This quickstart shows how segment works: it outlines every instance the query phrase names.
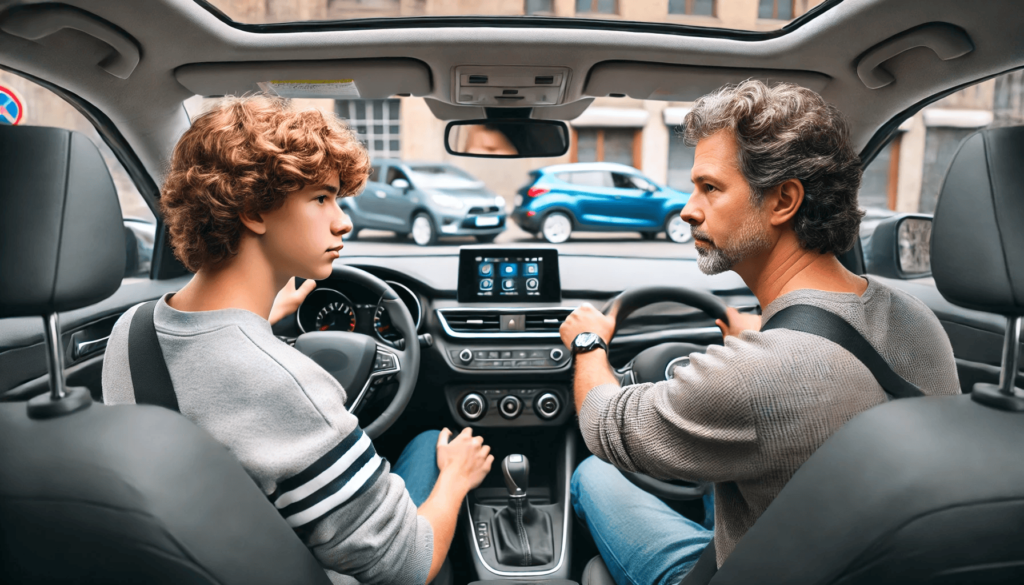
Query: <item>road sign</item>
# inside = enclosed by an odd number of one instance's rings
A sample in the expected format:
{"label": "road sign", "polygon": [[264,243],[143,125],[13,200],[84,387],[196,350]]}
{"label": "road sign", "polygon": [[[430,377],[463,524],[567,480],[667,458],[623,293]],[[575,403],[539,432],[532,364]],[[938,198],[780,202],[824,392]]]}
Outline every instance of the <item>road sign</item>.
{"label": "road sign", "polygon": [[21,122],[24,116],[24,104],[15,91],[4,86],[0,86],[0,125],[16,125]]}

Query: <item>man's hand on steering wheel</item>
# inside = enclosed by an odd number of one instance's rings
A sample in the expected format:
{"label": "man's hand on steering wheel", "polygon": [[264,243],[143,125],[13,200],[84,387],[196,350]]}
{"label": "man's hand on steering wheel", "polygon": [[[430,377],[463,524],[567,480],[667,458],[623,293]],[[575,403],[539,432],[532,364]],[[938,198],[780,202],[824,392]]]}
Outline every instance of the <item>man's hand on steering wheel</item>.
{"label": "man's hand on steering wheel", "polygon": [[581,333],[588,332],[597,334],[607,345],[614,335],[616,322],[614,314],[606,315],[588,303],[584,303],[571,313],[560,327],[560,336],[564,345],[571,351],[571,342]]}
{"label": "man's hand on steering wheel", "polygon": [[723,339],[728,336],[738,336],[745,330],[759,331],[762,323],[761,316],[741,313],[736,309],[729,306],[726,310],[728,317],[728,325],[720,319],[716,319],[716,324],[722,331]]}

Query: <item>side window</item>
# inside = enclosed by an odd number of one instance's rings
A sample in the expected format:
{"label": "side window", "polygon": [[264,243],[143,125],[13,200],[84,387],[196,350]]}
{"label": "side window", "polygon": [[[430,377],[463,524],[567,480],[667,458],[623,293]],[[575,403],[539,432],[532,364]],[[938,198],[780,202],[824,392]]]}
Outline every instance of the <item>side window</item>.
{"label": "side window", "polygon": [[128,257],[125,278],[148,277],[151,264],[156,222],[154,214],[121,164],[90,122],[72,106],[47,89],[12,73],[0,71],[0,124],[11,124],[62,128],[79,132],[85,135],[96,144],[109,171],[118,195],[125,226],[126,249]]}
{"label": "side window", "polygon": [[571,176],[570,182],[576,185],[592,187],[612,187],[611,173],[603,171],[584,171],[580,172],[567,173]]}
{"label": "side window", "polygon": [[639,176],[628,175],[619,173],[611,173],[615,188],[646,191],[654,190],[654,186],[650,182]]}
{"label": "side window", "polygon": [[897,132],[864,170],[858,204],[867,213],[861,225],[861,240],[867,257],[873,232],[879,222],[897,213],[913,213],[934,214],[945,177],[960,142],[969,135],[985,127],[1024,125],[1024,70],[1016,70],[961,90],[925,107],[913,117],[903,122]]}
{"label": "side window", "polygon": [[370,176],[369,174],[368,182],[381,182],[381,166],[376,164],[371,166]]}
{"label": "side window", "polygon": [[403,171],[396,167],[389,167],[387,173],[386,184],[391,185],[396,179],[403,179],[408,182],[409,180]]}

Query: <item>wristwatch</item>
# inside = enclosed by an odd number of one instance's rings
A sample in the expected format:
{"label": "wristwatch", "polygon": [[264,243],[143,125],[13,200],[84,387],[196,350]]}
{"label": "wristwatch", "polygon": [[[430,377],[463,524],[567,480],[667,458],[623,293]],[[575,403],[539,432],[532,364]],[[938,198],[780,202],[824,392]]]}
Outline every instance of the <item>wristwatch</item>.
{"label": "wristwatch", "polygon": [[575,337],[571,345],[571,353],[574,356],[580,353],[586,353],[594,350],[598,348],[608,351],[607,345],[603,339],[595,333],[587,332],[583,332]]}

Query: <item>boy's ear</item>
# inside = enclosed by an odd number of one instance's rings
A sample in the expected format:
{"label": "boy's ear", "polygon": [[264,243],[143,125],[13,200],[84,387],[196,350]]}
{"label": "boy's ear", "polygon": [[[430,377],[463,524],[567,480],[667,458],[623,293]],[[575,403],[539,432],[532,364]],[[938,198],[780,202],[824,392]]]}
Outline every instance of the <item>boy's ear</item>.
{"label": "boy's ear", "polygon": [[263,235],[266,233],[267,227],[262,217],[258,214],[250,215],[244,212],[240,212],[240,220],[247,229],[257,235]]}

